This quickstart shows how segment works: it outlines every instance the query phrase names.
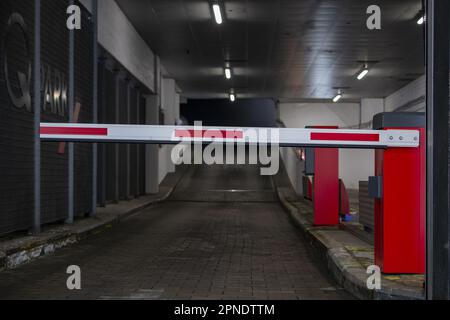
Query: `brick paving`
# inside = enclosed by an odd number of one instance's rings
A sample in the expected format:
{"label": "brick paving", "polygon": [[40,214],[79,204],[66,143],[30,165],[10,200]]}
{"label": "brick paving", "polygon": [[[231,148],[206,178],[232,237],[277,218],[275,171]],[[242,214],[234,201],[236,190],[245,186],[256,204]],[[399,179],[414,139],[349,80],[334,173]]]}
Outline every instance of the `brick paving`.
{"label": "brick paving", "polygon": [[[168,201],[149,208],[107,231],[93,236],[77,244],[14,270],[0,273],[0,299],[216,299],[347,299],[352,298],[344,291],[336,287],[309,250],[307,243],[302,239],[284,211],[277,202],[185,202],[178,200]],[[66,268],[70,265],[79,265],[82,271],[82,291],[69,291],[66,287]],[[183,186],[179,192],[190,185],[183,180]]]}

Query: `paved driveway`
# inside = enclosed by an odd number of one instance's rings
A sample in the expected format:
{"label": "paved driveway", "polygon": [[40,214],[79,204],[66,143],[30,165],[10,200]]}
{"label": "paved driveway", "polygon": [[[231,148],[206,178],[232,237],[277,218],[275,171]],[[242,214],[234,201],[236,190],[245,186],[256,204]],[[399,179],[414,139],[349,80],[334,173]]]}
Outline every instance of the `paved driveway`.
{"label": "paved driveway", "polygon": [[[0,273],[0,299],[7,299],[335,299],[346,299],[351,297],[336,286],[310,252],[308,247],[275,199],[269,178],[259,176],[257,168],[246,166],[218,166],[206,167],[199,166],[191,168],[170,200],[147,209],[109,230],[12,271]],[[82,278],[82,291],[69,291],[66,287],[66,268],[70,265],[81,266]],[[192,199],[193,190],[197,196]]]}

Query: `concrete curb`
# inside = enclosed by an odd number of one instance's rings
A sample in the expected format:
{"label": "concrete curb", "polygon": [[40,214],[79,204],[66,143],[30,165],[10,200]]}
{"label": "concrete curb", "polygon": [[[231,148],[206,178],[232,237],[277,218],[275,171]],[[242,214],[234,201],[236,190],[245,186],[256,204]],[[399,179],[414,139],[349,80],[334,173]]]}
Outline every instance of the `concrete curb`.
{"label": "concrete curb", "polygon": [[36,236],[28,236],[6,241],[0,244],[0,271],[13,269],[30,262],[36,259],[50,254],[61,248],[69,246],[92,235],[102,232],[118,224],[128,217],[150,206],[166,200],[171,196],[176,186],[166,188],[161,196],[145,196],[132,200],[103,208],[99,208],[97,216],[93,218],[88,218],[77,221],[72,225],[65,225],[54,227]]}
{"label": "concrete curb", "polygon": [[369,290],[366,285],[367,277],[366,271],[362,265],[354,258],[342,244],[329,237],[320,232],[327,228],[314,227],[303,215],[299,213],[297,208],[288,201],[279,187],[275,186],[278,197],[282,206],[286,210],[290,217],[313,248],[322,261],[326,264],[327,268],[330,273],[340,286],[352,294],[357,298],[361,299],[378,300],[409,300],[414,299],[423,300],[424,296],[415,290],[390,281],[386,279],[382,279],[382,290]]}

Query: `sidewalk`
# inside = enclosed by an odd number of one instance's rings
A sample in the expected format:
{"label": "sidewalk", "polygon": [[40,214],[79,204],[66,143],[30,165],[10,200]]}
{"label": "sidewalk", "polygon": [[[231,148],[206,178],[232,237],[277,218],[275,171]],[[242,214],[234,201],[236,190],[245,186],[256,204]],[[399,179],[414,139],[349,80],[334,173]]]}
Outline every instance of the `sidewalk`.
{"label": "sidewalk", "polygon": [[280,170],[279,174],[273,180],[277,193],[281,203],[301,232],[308,240],[327,267],[329,271],[341,286],[358,298],[363,299],[424,299],[424,275],[382,275],[381,290],[372,291],[367,288],[366,282],[369,275],[366,273],[367,267],[374,264],[374,250],[373,245],[351,232],[345,226],[333,227],[313,227],[313,209],[311,203],[298,197],[288,183],[284,171]]}
{"label": "sidewalk", "polygon": [[40,257],[48,255],[59,249],[73,244],[91,235],[102,232],[112,227],[128,217],[144,209],[167,199],[172,193],[185,172],[185,168],[182,166],[177,168],[175,173],[168,174],[162,183],[158,194],[141,196],[141,197],[128,201],[121,201],[116,204],[110,204],[103,208],[98,208],[96,217],[90,218],[77,219],[72,225],[57,225],[43,226],[42,234],[36,235],[16,236],[12,238],[6,238],[0,239],[0,271],[12,269],[29,262]]}

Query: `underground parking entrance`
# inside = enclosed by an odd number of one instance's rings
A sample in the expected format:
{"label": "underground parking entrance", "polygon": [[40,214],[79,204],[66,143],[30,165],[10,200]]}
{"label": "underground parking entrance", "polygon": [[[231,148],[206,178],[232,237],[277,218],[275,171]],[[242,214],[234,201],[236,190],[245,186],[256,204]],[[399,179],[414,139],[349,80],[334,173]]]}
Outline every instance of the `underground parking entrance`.
{"label": "underground parking entrance", "polygon": [[[3,297],[85,297],[101,299],[228,298],[337,298],[448,298],[448,136],[442,133],[448,131],[449,7],[445,1],[381,1],[376,5],[357,0],[348,8],[331,2],[301,1],[273,2],[181,1],[183,7],[157,1],[69,1],[81,19],[75,31],[66,24],[67,1],[3,1],[0,12],[2,39],[0,67],[1,147],[1,169],[0,263]],[[206,118],[214,114],[205,128],[194,121]],[[229,116],[237,122],[252,119],[253,123],[226,124]],[[259,122],[267,109],[271,124]],[[319,284],[309,283],[311,273]],[[123,226],[102,232],[119,223]],[[50,256],[24,265],[45,255]]]}
{"label": "underground parking entrance", "polygon": [[[316,259],[305,237],[299,234],[279,203],[280,192],[277,186],[282,178],[274,179],[264,173],[262,166],[217,164],[196,166],[184,165],[185,170],[166,201],[156,205],[125,221],[120,228],[81,243],[71,248],[68,258],[83,262],[85,291],[74,293],[73,297],[113,299],[121,298],[168,299],[304,299],[349,298],[343,287],[332,278],[323,261]],[[226,145],[248,146],[250,151],[260,151],[265,147],[309,147],[318,150],[345,148],[375,148],[381,157],[378,184],[374,183],[372,190],[382,190],[376,197],[385,201],[378,215],[384,223],[376,226],[374,259],[385,273],[421,273],[423,265],[403,264],[394,258],[408,244],[411,261],[419,261],[424,249],[424,242],[411,243],[411,239],[423,229],[423,206],[413,207],[415,214],[411,216],[411,208],[404,206],[403,223],[410,226],[410,230],[405,229],[401,239],[390,233],[398,227],[390,218],[390,211],[396,210],[397,216],[402,214],[395,203],[410,201],[411,195],[420,194],[424,180],[423,115],[403,114],[400,121],[397,114],[380,114],[375,117],[374,123],[378,130],[348,130],[317,128],[308,129],[195,127],[101,125],[42,123],[41,128],[41,139],[45,141],[121,143],[174,144],[183,147],[173,154],[181,156],[190,148],[195,149],[195,144]],[[314,182],[313,226],[335,229],[339,224],[339,211],[320,208],[324,191],[330,203],[339,190],[338,186],[322,178]],[[396,180],[396,175],[411,177],[410,189],[394,196],[390,193],[389,184]],[[95,258],[97,267],[92,269],[91,255],[85,248],[101,246],[103,252]],[[99,272],[99,268],[114,261],[121,261],[103,276]],[[314,160],[318,176],[322,165],[317,152]],[[58,262],[47,262],[50,276]],[[130,269],[129,275],[116,278],[120,270]],[[24,292],[20,290],[11,296],[24,296]],[[401,168],[395,167],[402,161],[405,165]],[[24,277],[29,280],[33,277],[32,273]],[[266,130],[277,132],[268,136]],[[417,224],[405,222],[409,218]],[[279,150],[271,150],[278,156]],[[118,290],[123,294],[112,294]]]}

